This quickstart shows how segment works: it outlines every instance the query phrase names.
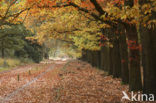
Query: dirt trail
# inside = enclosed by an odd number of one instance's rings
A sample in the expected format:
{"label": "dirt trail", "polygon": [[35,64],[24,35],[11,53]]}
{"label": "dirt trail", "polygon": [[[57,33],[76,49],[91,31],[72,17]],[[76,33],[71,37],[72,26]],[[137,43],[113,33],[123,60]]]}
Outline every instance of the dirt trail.
{"label": "dirt trail", "polygon": [[[24,69],[20,69],[12,71],[8,73],[0,74],[0,81],[1,79],[0,86],[0,103],[129,103],[127,102],[121,102],[121,101],[122,95],[123,97],[122,91],[128,92],[128,86],[124,85],[121,85],[121,81],[120,79],[112,78],[111,76],[107,76],[107,73],[104,72],[93,67],[89,64],[88,63],[76,60],[71,60],[69,61],[52,61],[44,62],[38,65],[32,66],[33,68]],[[20,79],[18,82],[17,77],[18,73],[20,75]],[[30,69],[31,73],[30,74],[29,70]]]}
{"label": "dirt trail", "polygon": [[[48,63],[46,63],[36,64],[26,67],[15,69],[8,72],[7,72],[0,74],[0,103],[27,103],[26,101],[24,102],[22,97],[21,102],[17,101],[20,99],[15,98],[22,94],[22,92],[26,93],[25,90],[27,88],[33,89],[32,88],[32,86],[35,86],[36,82],[40,82],[40,79],[45,78],[42,76],[47,75],[47,73],[52,71],[55,68],[60,66],[58,65],[62,66],[66,63],[64,62],[57,61],[57,62],[52,61]],[[19,77],[19,82],[18,80]]]}
{"label": "dirt trail", "polygon": [[58,84],[54,86],[54,87],[52,90],[52,94],[50,103],[128,103],[129,101],[125,102],[127,101],[121,102],[121,101],[122,95],[123,97],[122,91],[124,91],[128,93],[128,86],[124,85],[121,85],[121,80],[116,78],[112,78],[112,76],[108,76],[104,71],[97,69],[93,67],[89,64],[85,62],[79,61],[73,61],[73,62],[68,64],[59,74],[60,78],[61,78]]}
{"label": "dirt trail", "polygon": [[4,103],[8,101],[15,95],[19,92],[23,90],[23,89],[27,87],[33,83],[41,77],[52,69],[53,69],[54,66],[53,65],[51,66],[45,71],[40,74],[27,83],[25,84],[21,87],[17,89],[11,93],[10,93],[6,96],[4,96],[6,97],[1,100],[0,101],[3,103]]}

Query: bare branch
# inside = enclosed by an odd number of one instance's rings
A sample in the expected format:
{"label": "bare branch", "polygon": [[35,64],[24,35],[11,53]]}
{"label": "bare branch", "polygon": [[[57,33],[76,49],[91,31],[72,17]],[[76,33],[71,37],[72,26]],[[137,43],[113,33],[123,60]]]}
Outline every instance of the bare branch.
{"label": "bare branch", "polygon": [[24,22],[26,19],[28,15],[30,8],[27,12],[27,13],[24,18],[22,23],[24,23]]}

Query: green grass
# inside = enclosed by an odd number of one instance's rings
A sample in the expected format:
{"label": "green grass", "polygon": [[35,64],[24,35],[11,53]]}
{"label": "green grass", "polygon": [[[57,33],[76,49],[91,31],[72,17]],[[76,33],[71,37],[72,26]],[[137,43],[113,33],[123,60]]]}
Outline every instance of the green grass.
{"label": "green grass", "polygon": [[6,62],[5,66],[12,67],[16,66],[22,63],[21,62],[21,61],[17,59],[7,58],[4,59],[0,58],[0,66],[4,66],[5,61]]}
{"label": "green grass", "polygon": [[12,58],[4,58],[6,59],[0,58],[0,72],[9,70],[19,65],[23,65],[23,63],[20,59]]}
{"label": "green grass", "polygon": [[[9,70],[17,66],[26,64],[33,63],[33,61],[27,58],[18,58],[20,59],[14,58],[8,58],[2,59],[4,58],[0,58],[0,72]],[[35,68],[36,70],[40,68]]]}
{"label": "green grass", "polygon": [[21,64],[20,60],[16,59],[8,58],[2,59],[4,58],[0,58],[0,72],[9,70],[16,66]]}
{"label": "green grass", "polygon": [[11,68],[5,67],[0,67],[0,72],[9,70]]}

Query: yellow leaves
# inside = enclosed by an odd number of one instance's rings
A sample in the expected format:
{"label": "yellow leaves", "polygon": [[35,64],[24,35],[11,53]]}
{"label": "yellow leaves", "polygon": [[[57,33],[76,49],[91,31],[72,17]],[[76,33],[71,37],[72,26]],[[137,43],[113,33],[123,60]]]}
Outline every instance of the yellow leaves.
{"label": "yellow leaves", "polygon": [[133,24],[138,24],[136,23],[142,22],[143,25],[147,25],[144,23],[147,23],[151,15],[151,11],[154,10],[152,11],[156,10],[156,6],[154,5],[152,5],[155,3],[156,5],[156,1],[154,1],[153,0],[153,4],[148,4],[148,3],[143,5],[140,9],[139,5],[135,5],[131,8],[127,6],[124,6],[119,9],[119,8],[113,5],[109,4],[107,4],[107,6],[105,10],[109,13],[109,16],[106,17],[104,14],[101,18],[105,20],[109,20],[111,21],[119,19],[123,20],[125,22]]}
{"label": "yellow leaves", "polygon": [[152,9],[150,4],[145,4],[141,7],[143,8],[141,8],[145,15],[148,13],[151,13],[151,9]]}
{"label": "yellow leaves", "polygon": [[97,33],[96,35],[96,33],[92,34],[88,32],[87,33],[85,29],[84,31],[79,31],[75,32],[74,31],[75,35],[71,35],[70,37],[74,42],[77,47],[81,49],[97,50],[101,49],[100,48],[98,44],[99,44],[100,37],[98,35],[102,34],[101,33]]}
{"label": "yellow leaves", "polygon": [[149,16],[145,16],[143,19],[143,23],[146,23],[149,18]]}
{"label": "yellow leaves", "polygon": [[147,23],[147,24],[148,29],[152,29],[150,28],[155,29],[156,24],[156,20],[155,19],[153,20],[149,20]]}
{"label": "yellow leaves", "polygon": [[127,15],[125,15],[121,16],[122,21],[123,20],[126,20],[127,19]]}
{"label": "yellow leaves", "polygon": [[99,28],[110,28],[110,25],[106,24],[101,24],[100,23]]}
{"label": "yellow leaves", "polygon": [[8,4],[4,3],[3,2],[0,6],[0,15],[3,16],[4,16],[7,10],[8,6]]}
{"label": "yellow leaves", "polygon": [[81,5],[81,0],[74,0],[74,3],[79,5],[80,3]]}
{"label": "yellow leaves", "polygon": [[109,15],[112,15],[109,17],[109,21],[110,20],[118,19],[120,17],[121,11],[119,8],[112,6],[108,8],[107,8]]}
{"label": "yellow leaves", "polygon": [[16,2],[12,2],[11,4],[11,1],[6,2],[6,0],[4,0],[0,2],[0,20],[4,21],[2,22],[7,22],[17,24],[21,23],[25,17],[26,13],[26,12],[23,11],[27,11],[27,7],[25,6],[26,0],[20,0],[22,1],[17,0]]}
{"label": "yellow leaves", "polygon": [[[42,42],[48,40],[49,38],[52,39],[57,39],[61,40],[72,41],[74,42],[76,46],[78,46],[80,50],[84,48],[86,48],[96,50],[100,49],[99,44],[98,46],[100,38],[99,35],[101,35],[101,33],[97,33],[100,27],[98,23],[95,21],[88,21],[88,19],[87,19],[80,14],[79,15],[78,11],[68,11],[65,9],[59,9],[51,13],[51,15],[49,15],[47,20],[46,22],[41,25],[36,29],[37,31],[37,36],[36,36],[39,42]],[[101,27],[103,26],[108,27],[108,25],[104,24],[102,25],[101,23]],[[50,21],[48,21],[49,18],[53,18],[52,22]],[[43,13],[44,15],[44,10],[43,12],[41,11]]]}
{"label": "yellow leaves", "polygon": [[13,12],[21,10],[27,7],[25,7],[26,1],[24,0],[21,1],[16,3],[15,2],[14,6],[11,7],[11,11],[15,11]]}

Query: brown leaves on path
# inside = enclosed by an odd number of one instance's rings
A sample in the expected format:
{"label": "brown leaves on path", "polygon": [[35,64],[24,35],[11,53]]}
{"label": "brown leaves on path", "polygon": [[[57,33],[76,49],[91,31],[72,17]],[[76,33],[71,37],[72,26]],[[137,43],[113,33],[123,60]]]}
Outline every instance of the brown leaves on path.
{"label": "brown leaves on path", "polygon": [[[55,81],[53,80],[58,80],[54,77],[56,77],[55,73],[58,73],[53,71],[54,70],[52,69],[57,70],[56,68],[60,68],[59,67],[64,65],[65,64],[58,65],[54,62],[50,62],[52,63],[44,64],[34,64],[30,66],[24,68],[20,68],[12,71],[0,74],[0,81],[1,79],[0,88],[0,103],[47,103],[48,99],[46,99],[50,97],[46,96],[49,93],[51,93],[51,89],[53,84],[55,84]],[[51,68],[51,70],[45,73],[45,74],[38,78],[33,82],[31,81],[39,75],[45,72],[49,67],[53,67],[55,68]],[[19,81],[17,80],[18,74],[20,77]],[[51,79],[52,78],[54,79]]]}
{"label": "brown leaves on path", "polygon": [[122,91],[124,91],[128,92],[128,86],[122,85],[120,79],[114,79],[110,76],[108,76],[102,71],[92,67],[92,66],[84,62],[79,61],[76,61],[69,63],[66,67],[60,71],[59,75],[61,79],[57,85],[52,89],[52,95],[50,103],[120,103],[121,101],[122,95],[123,97]]}
{"label": "brown leaves on path", "polygon": [[[111,76],[107,76],[107,73],[92,67],[92,66],[87,63],[80,61],[76,60],[72,60],[67,62],[57,61],[49,61],[49,63],[48,64],[44,63],[33,66],[32,64],[33,69],[35,67],[35,69],[31,70],[31,75],[28,74],[28,70],[22,69],[20,71],[20,69],[6,73],[2,74],[0,80],[2,80],[1,84],[0,85],[0,99],[1,99],[5,98],[8,94],[16,90],[25,84],[31,81],[33,78],[47,70],[50,66],[54,66],[52,67],[54,68],[47,72],[43,76],[39,77],[36,81],[27,86],[17,93],[12,96],[8,101],[1,103],[129,103],[127,102],[121,102],[122,95],[123,97],[122,91],[124,91],[128,93],[128,86],[124,85],[121,85],[121,81],[120,79],[112,78]],[[20,74],[22,77],[19,82],[18,80],[17,82],[17,74]]]}

